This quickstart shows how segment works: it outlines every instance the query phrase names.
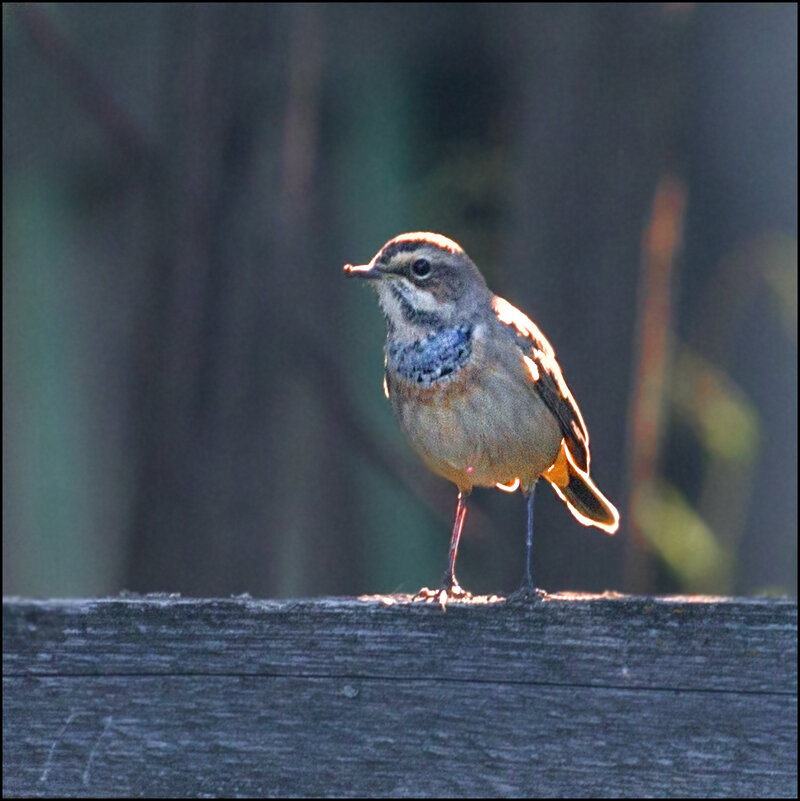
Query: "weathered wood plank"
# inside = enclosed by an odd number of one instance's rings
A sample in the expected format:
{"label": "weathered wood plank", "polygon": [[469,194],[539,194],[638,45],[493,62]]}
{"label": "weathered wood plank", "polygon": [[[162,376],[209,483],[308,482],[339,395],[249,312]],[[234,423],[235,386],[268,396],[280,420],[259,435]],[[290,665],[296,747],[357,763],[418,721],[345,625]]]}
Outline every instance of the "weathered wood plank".
{"label": "weathered wood plank", "polygon": [[557,600],[531,605],[451,605],[444,614],[435,606],[332,600],[307,602],[205,601],[159,598],[71,602],[4,602],[3,786],[5,795],[289,795],[390,796],[394,795],[687,796],[791,796],[797,793],[796,602],[783,601],[714,601],[601,597]]}
{"label": "weathered wood plank", "polygon": [[171,598],[118,599],[94,601],[5,602],[3,675],[127,673],[273,674],[290,668],[295,675],[437,676],[440,680],[464,679],[653,687],[676,686],[687,689],[796,692],[796,602],[753,600],[698,602],[686,599],[608,598],[601,596],[576,600],[555,596],[551,602],[515,606],[503,603],[476,605],[451,604],[444,615],[436,604],[384,604],[351,600],[292,601],[214,600],[201,601]]}

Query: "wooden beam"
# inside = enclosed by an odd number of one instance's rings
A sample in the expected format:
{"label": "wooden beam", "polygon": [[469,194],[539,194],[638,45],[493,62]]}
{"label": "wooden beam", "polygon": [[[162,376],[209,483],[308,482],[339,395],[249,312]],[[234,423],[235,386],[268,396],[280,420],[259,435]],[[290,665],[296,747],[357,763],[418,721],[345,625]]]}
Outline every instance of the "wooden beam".
{"label": "wooden beam", "polygon": [[797,794],[797,603],[783,600],[558,596],[536,603],[450,604],[444,612],[435,604],[412,604],[403,599],[324,599],[311,601],[189,600],[169,595],[76,601],[5,600],[3,615],[3,790],[5,795],[420,796],[791,796]]}

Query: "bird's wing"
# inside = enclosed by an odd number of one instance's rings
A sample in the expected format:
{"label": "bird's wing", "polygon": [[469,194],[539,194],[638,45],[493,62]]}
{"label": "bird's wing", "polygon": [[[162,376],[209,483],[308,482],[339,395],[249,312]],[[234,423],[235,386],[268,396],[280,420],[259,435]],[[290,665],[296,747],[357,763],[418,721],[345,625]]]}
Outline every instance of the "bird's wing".
{"label": "bird's wing", "polygon": [[588,432],[579,408],[566,383],[552,347],[535,323],[518,309],[501,297],[495,296],[492,302],[493,308],[500,322],[514,330],[517,345],[520,349],[534,384],[542,399],[558,421],[567,447],[577,466],[588,473],[590,460]]}

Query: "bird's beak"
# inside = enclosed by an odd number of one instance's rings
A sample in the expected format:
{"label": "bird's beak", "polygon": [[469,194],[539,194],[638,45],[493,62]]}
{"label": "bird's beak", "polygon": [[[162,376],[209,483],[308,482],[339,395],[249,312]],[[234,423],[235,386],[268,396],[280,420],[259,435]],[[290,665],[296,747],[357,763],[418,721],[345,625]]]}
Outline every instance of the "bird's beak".
{"label": "bird's beak", "polygon": [[383,273],[372,264],[374,263],[356,266],[349,264],[344,265],[344,271],[346,275],[369,279],[376,279],[381,277]]}

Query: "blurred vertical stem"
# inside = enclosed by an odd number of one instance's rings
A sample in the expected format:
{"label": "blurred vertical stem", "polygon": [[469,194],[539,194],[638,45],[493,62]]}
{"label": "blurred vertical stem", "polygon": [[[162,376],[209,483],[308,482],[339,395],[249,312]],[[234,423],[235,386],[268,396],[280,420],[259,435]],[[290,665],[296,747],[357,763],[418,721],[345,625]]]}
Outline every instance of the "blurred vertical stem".
{"label": "blurred vertical stem", "polygon": [[[300,340],[292,335],[291,326],[311,328],[311,341],[325,329],[324,303],[317,285],[299,266],[311,263],[315,241],[309,234],[312,227],[310,208],[318,149],[319,109],[323,52],[323,5],[302,3],[292,5],[288,17],[289,35],[287,89],[282,123],[281,172],[279,202],[272,211],[278,228],[275,235],[277,273],[273,279],[276,292],[270,302],[295,312],[284,316],[276,309],[276,318],[286,330],[287,340],[300,350]],[[324,397],[310,390],[301,373],[280,376],[285,386],[283,400],[275,409],[276,418],[270,444],[277,456],[274,495],[276,529],[272,534],[271,557],[274,593],[279,596],[307,595],[324,590],[324,578],[314,575],[320,553],[330,542],[327,514],[331,504],[337,502],[330,483],[323,478],[327,446],[323,413]],[[321,320],[315,312],[323,311]]]}
{"label": "blurred vertical stem", "polygon": [[[4,585],[31,595],[64,596],[107,592],[113,585],[113,566],[107,563],[108,551],[96,542],[93,514],[98,510],[94,493],[107,491],[102,475],[92,474],[92,422],[87,401],[86,371],[82,363],[92,353],[79,320],[69,311],[76,306],[74,273],[68,269],[73,244],[65,225],[52,175],[28,173],[16,187],[4,187],[16,201],[5,208],[3,223],[3,326],[4,532],[13,531],[13,552],[7,552],[4,535]],[[15,575],[6,575],[7,566]]]}
{"label": "blurred vertical stem", "polygon": [[[411,166],[415,158],[410,149],[413,108],[409,82],[412,78],[404,61],[414,49],[404,39],[401,15],[409,13],[399,8],[372,5],[351,20],[351,41],[358,41],[358,47],[338,50],[335,59],[340,67],[339,97],[345,128],[337,158],[337,182],[340,229],[346,231],[347,261],[365,263],[388,238],[414,227]],[[365,590],[374,591],[417,590],[422,583],[439,580],[447,547],[447,523],[439,530],[420,504],[413,504],[391,476],[375,472],[374,465],[362,461],[356,464],[350,483],[358,487],[364,553],[368,575]],[[379,429],[397,455],[389,454],[388,458],[413,460],[413,468],[429,478],[423,465],[414,458],[399,434],[381,387],[385,327],[373,294],[363,286],[347,286],[347,331],[338,333],[354,356],[348,365],[349,381],[359,405],[359,413],[368,426]]]}

